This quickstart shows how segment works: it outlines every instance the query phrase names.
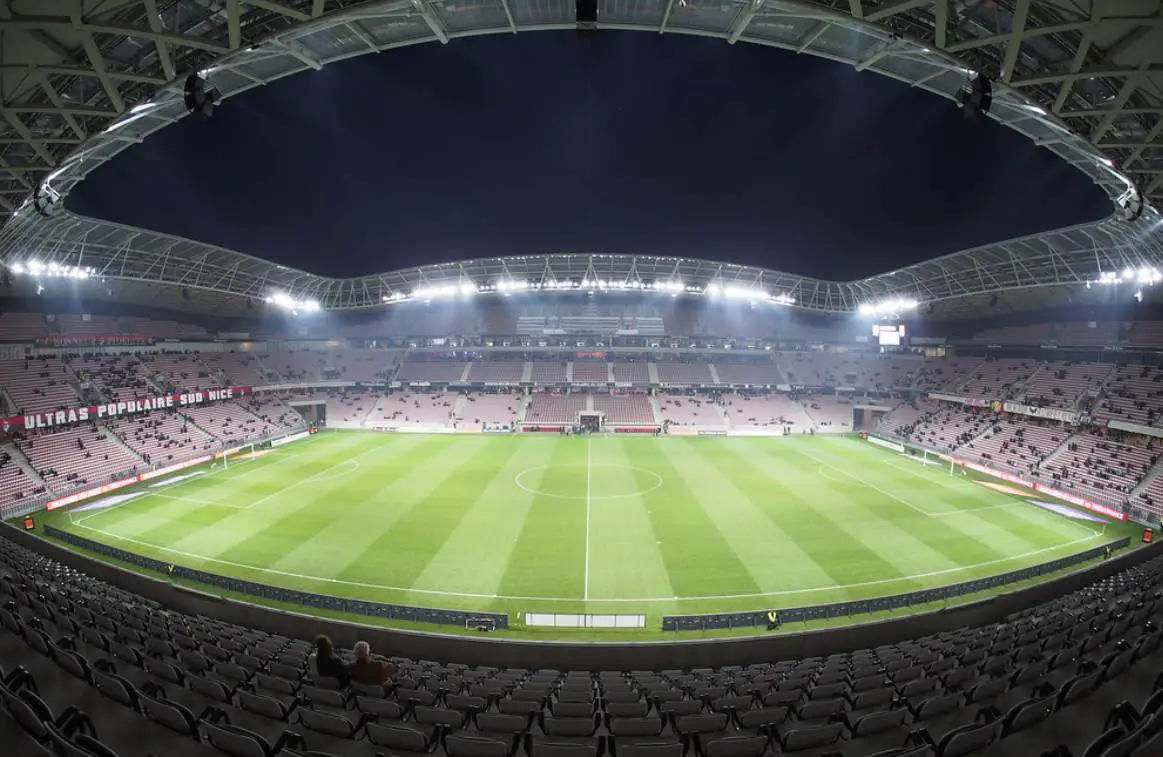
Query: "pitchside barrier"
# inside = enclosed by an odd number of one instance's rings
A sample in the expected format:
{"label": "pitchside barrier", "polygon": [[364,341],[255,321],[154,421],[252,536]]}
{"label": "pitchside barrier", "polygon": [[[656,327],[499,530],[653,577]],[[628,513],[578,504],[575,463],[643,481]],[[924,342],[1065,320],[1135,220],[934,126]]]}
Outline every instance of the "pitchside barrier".
{"label": "pitchside barrier", "polygon": [[293,590],[237,579],[169,563],[129,552],[57,529],[46,525],[43,533],[78,548],[131,564],[138,568],[161,574],[170,578],[190,581],[224,590],[284,603],[324,610],[410,622],[465,627],[485,626],[498,629],[508,629],[508,616],[503,614],[472,612],[416,607],[356,600]]}
{"label": "pitchside barrier", "polygon": [[577,629],[584,628],[607,629],[642,629],[646,627],[646,616],[639,614],[587,614],[565,613],[546,613],[526,612],[523,617],[527,627],[555,628],[572,628]]}
{"label": "pitchside barrier", "polygon": [[747,664],[756,662],[819,656],[892,644],[934,634],[1001,621],[1013,613],[1047,602],[1163,554],[1163,540],[1073,572],[989,598],[932,610],[853,625],[805,630],[786,628],[780,633],[711,639],[679,638],[667,643],[513,640],[486,634],[463,636],[400,630],[270,607],[191,589],[78,552],[66,545],[0,522],[0,537],[171,609],[194,615],[200,615],[290,638],[310,639],[324,632],[340,647],[350,647],[359,639],[403,657],[499,667],[630,670],[635,669],[683,669]]}
{"label": "pitchside barrier", "polygon": [[1123,538],[1103,546],[1052,561],[1011,572],[931,589],[863,600],[831,604],[748,612],[679,616],[665,616],[661,624],[664,631],[689,631],[777,625],[850,617],[856,615],[887,611],[938,602],[1032,579],[1101,557],[1107,548],[1123,549],[1129,546],[1130,538]]}

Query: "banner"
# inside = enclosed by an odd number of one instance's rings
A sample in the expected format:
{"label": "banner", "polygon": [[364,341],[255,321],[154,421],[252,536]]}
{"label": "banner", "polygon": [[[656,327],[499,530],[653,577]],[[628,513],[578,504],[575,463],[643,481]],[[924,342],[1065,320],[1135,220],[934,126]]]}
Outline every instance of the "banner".
{"label": "banner", "polygon": [[954,403],[970,407],[989,407],[994,401],[984,398],[976,398],[964,397],[941,393],[929,392],[928,398],[936,400]]}
{"label": "banner", "polygon": [[1033,489],[1044,495],[1058,499],[1119,521],[1129,520],[1127,514],[1068,492],[1063,491],[1037,482],[1032,482],[1013,475],[989,468],[970,461],[962,461],[958,460],[957,463],[971,470],[1003,480],[1013,484]]}
{"label": "banner", "polygon": [[46,335],[36,338],[35,345],[41,347],[79,347],[90,346],[94,347],[113,346],[153,346],[157,340],[154,336],[137,335]]}
{"label": "banner", "polygon": [[867,435],[867,441],[873,444],[884,447],[898,453],[904,453],[905,449],[903,445],[876,437],[877,436]]}
{"label": "banner", "polygon": [[1075,424],[1079,421],[1076,413],[1064,409],[1029,406],[1021,403],[1007,401],[1002,404],[1002,409],[1007,412],[1029,416],[1049,419],[1070,424]]}
{"label": "banner", "polygon": [[75,423],[127,416],[159,410],[187,407],[238,398],[252,393],[252,386],[176,393],[102,404],[9,417],[1,420],[2,429],[6,434],[11,430],[49,428],[70,425]]}

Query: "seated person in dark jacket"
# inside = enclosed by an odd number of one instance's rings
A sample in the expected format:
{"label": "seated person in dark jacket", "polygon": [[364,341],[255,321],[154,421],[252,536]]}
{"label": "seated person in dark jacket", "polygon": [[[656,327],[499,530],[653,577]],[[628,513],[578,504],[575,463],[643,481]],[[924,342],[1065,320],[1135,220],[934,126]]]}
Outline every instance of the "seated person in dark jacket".
{"label": "seated person in dark jacket", "polygon": [[335,655],[333,646],[329,636],[321,635],[316,638],[316,650],[308,661],[308,672],[323,677],[329,677],[337,679],[342,686],[346,686],[349,682],[350,677],[347,668],[339,658]]}
{"label": "seated person in dark jacket", "polygon": [[353,649],[357,660],[348,668],[352,682],[367,685],[375,685],[386,686],[391,684],[397,671],[397,666],[393,663],[372,657],[369,644],[363,641],[358,641]]}

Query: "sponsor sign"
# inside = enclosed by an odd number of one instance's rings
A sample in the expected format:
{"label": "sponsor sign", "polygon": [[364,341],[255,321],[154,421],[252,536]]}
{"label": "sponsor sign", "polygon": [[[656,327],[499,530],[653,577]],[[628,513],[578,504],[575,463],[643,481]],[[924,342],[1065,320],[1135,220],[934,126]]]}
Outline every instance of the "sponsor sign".
{"label": "sponsor sign", "polygon": [[994,404],[992,400],[984,398],[975,398],[932,392],[927,395],[931,399],[959,404],[971,407],[988,407]]}
{"label": "sponsor sign", "polygon": [[157,342],[156,337],[144,335],[46,335],[36,338],[35,345],[41,347],[72,347],[91,346],[95,347],[112,346],[152,346]]}
{"label": "sponsor sign", "polygon": [[903,445],[876,437],[871,435],[866,438],[871,443],[886,448],[899,453],[904,453],[905,449]]}
{"label": "sponsor sign", "polygon": [[1125,513],[1091,501],[1068,492],[1063,491],[1041,484],[1035,484],[1035,490],[1045,495],[1060,499],[1074,505],[1079,506],[1116,520],[1125,521],[1129,518]]}
{"label": "sponsor sign", "polygon": [[180,408],[233,399],[251,394],[252,388],[248,386],[221,389],[184,392],[140,398],[132,400],[107,403],[10,417],[2,419],[2,427],[5,432],[15,429],[53,428],[82,422],[127,416],[159,410]]}
{"label": "sponsor sign", "polygon": [[133,484],[146,481],[207,462],[212,459],[212,455],[204,455],[180,463],[153,470],[90,489],[85,490],[50,501],[46,504],[46,510],[53,510],[96,496],[114,491]]}
{"label": "sponsor sign", "polygon": [[1004,411],[1023,415],[1049,419],[1075,425],[1078,421],[1078,414],[1064,409],[1037,407],[1015,402],[1005,401],[1002,406]]}
{"label": "sponsor sign", "polygon": [[293,442],[308,438],[311,434],[306,431],[271,440],[271,444],[272,448],[281,446]]}

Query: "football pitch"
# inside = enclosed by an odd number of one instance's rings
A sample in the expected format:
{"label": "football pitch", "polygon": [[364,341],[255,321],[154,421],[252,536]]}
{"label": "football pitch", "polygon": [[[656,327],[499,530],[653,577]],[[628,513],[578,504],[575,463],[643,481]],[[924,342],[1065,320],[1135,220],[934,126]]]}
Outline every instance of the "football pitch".
{"label": "football pitch", "polygon": [[214,467],[181,474],[44,516],[40,521],[106,544],[179,565],[293,589],[371,601],[475,611],[507,612],[518,633],[525,613],[641,613],[647,615],[647,630],[615,632],[658,637],[661,616],[804,606],[908,592],[1011,571],[1074,554],[1136,531],[1127,525],[1066,517],[936,465],[926,465],[852,437],[718,438],[563,437],[554,435],[437,435],[330,432]]}

